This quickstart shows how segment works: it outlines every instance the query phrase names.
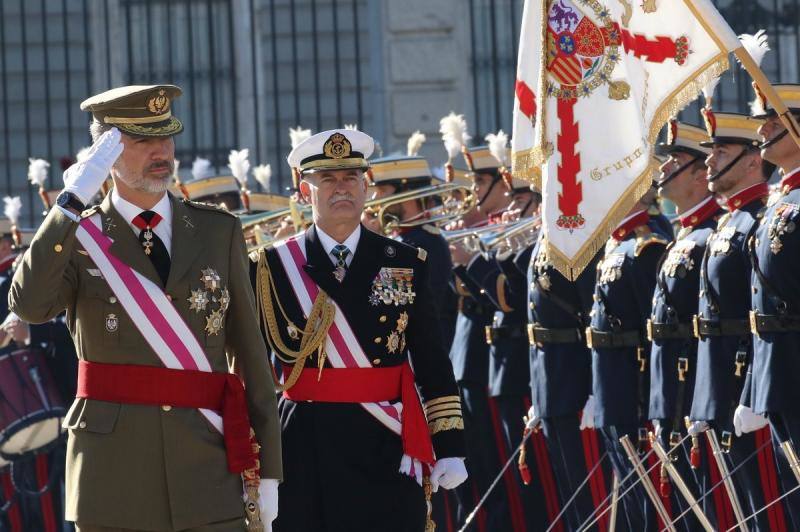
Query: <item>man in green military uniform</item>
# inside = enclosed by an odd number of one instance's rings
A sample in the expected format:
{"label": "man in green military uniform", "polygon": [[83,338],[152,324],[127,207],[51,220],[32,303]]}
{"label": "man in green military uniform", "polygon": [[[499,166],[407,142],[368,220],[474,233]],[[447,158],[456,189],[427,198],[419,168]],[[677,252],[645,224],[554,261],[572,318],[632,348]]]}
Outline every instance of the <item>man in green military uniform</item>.
{"label": "man in green military uniform", "polygon": [[[35,323],[47,321],[65,309],[79,359],[78,395],[63,424],[69,434],[66,471],[66,519],[75,521],[80,531],[135,530],[244,530],[246,520],[254,525],[258,509],[268,529],[277,512],[277,484],[282,475],[276,400],[265,346],[258,327],[254,299],[249,283],[244,238],[237,218],[219,209],[173,198],[167,191],[173,173],[174,137],[184,126],[170,111],[171,101],[182,93],[175,85],[119,87],[88,99],[80,106],[94,115],[90,130],[95,141],[89,153],[64,173],[65,189],[43,223],[15,275],[9,296],[9,307],[23,319]],[[110,172],[116,185],[99,206],[84,210]],[[246,517],[243,503],[242,476],[249,505]]]}

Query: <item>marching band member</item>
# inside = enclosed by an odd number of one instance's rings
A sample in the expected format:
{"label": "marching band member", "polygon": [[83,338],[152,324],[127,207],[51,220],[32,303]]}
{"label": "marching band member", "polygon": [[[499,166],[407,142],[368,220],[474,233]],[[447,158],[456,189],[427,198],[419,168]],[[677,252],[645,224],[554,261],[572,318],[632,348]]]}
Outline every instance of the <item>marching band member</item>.
{"label": "marching band member", "polygon": [[280,408],[286,478],[280,489],[281,508],[275,531],[307,531],[330,530],[364,531],[423,530],[426,525],[426,495],[440,487],[451,490],[465,480],[463,422],[456,386],[435,320],[426,252],[368,231],[359,223],[368,188],[364,176],[374,144],[368,135],[354,130],[332,130],[315,134],[294,148],[287,160],[300,176],[300,193],[312,206],[314,223],[307,231],[260,252],[257,276],[258,293],[267,339],[284,367]]}
{"label": "marching band member", "polygon": [[[173,173],[174,139],[184,129],[169,107],[182,90],[172,85],[119,87],[87,99],[80,106],[94,115],[90,129],[95,143],[87,154],[65,172],[65,188],[38,231],[13,279],[9,299],[10,308],[27,322],[45,322],[65,309],[80,360],[77,397],[63,424],[68,429],[66,517],[82,531],[131,529],[168,530],[241,530],[245,525],[245,509],[251,525],[271,522],[277,510],[277,484],[282,475],[276,404],[265,347],[259,333],[254,298],[249,284],[244,240],[238,219],[222,210],[173,198],[167,191]],[[84,211],[84,206],[100,188],[110,171],[115,185],[102,204]],[[248,506],[243,506],[243,476]]]}
{"label": "marching band member", "polygon": [[[652,343],[649,363],[650,369],[649,417],[653,422],[656,436],[674,461],[680,476],[697,498],[710,487],[706,473],[707,460],[698,461],[700,448],[694,445],[695,460],[690,459],[689,444],[679,445],[686,434],[685,418],[689,415],[697,368],[697,342],[693,332],[692,318],[696,312],[699,290],[699,271],[706,243],[722,211],[707,185],[705,159],[710,150],[699,143],[709,140],[706,132],[699,128],[672,120],[668,125],[667,143],[657,145],[657,153],[670,156],[660,168],[662,175],[657,183],[660,194],[675,203],[682,228],[668,247],[658,266],[651,316],[647,323],[648,338]],[[672,513],[676,517],[688,507],[676,488],[673,493]],[[713,522],[713,502],[707,498],[701,502],[702,509]],[[663,497],[670,485],[663,468],[660,488]],[[686,519],[675,525],[692,527],[695,517],[688,512]]]}
{"label": "marching band member", "polygon": [[[783,493],[797,486],[800,479],[800,463],[797,458],[800,441],[800,359],[796,356],[800,329],[800,277],[795,259],[800,251],[800,231],[796,231],[800,216],[800,150],[772,108],[758,92],[758,103],[753,118],[765,120],[758,131],[762,139],[761,152],[763,159],[778,166],[783,176],[777,191],[771,199],[752,240],[752,301],[751,326],[753,334],[753,360],[748,397],[737,409],[734,419],[737,431],[750,432],[758,429],[763,423],[763,414],[768,418],[780,464],[792,466],[793,472],[783,469]],[[792,114],[800,121],[800,85],[776,85],[775,89]],[[796,492],[786,499],[796,527],[800,527],[800,495]]]}

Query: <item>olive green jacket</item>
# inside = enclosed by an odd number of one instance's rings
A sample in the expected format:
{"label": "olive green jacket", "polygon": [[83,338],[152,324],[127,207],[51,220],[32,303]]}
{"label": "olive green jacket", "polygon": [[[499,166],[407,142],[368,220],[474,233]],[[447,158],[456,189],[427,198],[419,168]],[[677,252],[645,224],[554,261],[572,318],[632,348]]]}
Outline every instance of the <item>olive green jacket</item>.
{"label": "olive green jacket", "polygon": [[[66,476],[66,519],[88,524],[146,530],[178,530],[243,516],[241,477],[228,471],[223,437],[194,409],[110,403],[76,398],[63,423],[68,433]],[[226,372],[232,367],[243,376],[251,423],[260,444],[261,477],[280,479],[282,475],[279,425],[271,367],[258,323],[241,225],[236,217],[219,209],[171,197],[172,213],[171,267],[165,292],[204,348],[214,372]],[[67,320],[80,359],[100,363],[164,366],[139,332],[75,236],[78,224],[56,207],[47,216],[15,274],[9,294],[9,307],[23,319],[32,323],[46,322],[66,308]],[[114,240],[109,252],[160,286],[162,282],[130,226],[114,208],[108,195],[102,204],[85,212],[84,216],[100,212],[104,234]],[[211,300],[203,311],[190,309],[191,290],[205,289],[200,270],[214,268],[231,295],[222,330],[213,335],[206,330],[207,316],[221,305]]]}

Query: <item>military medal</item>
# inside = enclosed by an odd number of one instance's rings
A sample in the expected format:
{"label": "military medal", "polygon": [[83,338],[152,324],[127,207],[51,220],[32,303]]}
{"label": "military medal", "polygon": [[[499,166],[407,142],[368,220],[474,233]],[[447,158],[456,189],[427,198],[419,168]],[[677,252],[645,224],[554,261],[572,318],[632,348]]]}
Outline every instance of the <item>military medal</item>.
{"label": "military medal", "polygon": [[223,313],[219,310],[215,310],[210,313],[206,318],[206,325],[205,329],[209,335],[217,335],[222,328],[223,324]]}
{"label": "military medal", "polygon": [[372,287],[372,291],[369,297],[370,304],[377,305],[381,302],[387,305],[392,304],[396,306],[409,304],[413,304],[416,294],[413,288],[413,269],[409,268],[393,268],[383,267],[373,281]]}
{"label": "military medal", "polygon": [[117,332],[118,326],[118,319],[116,315],[112,313],[107,315],[105,323],[106,329],[109,333]]}
{"label": "military medal", "polygon": [[694,248],[696,243],[691,240],[681,240],[676,243],[669,253],[664,265],[667,275],[674,278],[676,277],[683,278],[694,268],[694,261],[691,256],[691,253]]}
{"label": "military medal", "polygon": [[768,236],[770,240],[770,249],[773,254],[777,254],[782,250],[783,246],[782,237],[792,232],[796,229],[796,225],[793,220],[799,209],[797,204],[785,203],[777,207],[770,222],[768,229]]}
{"label": "military medal", "polygon": [[201,281],[203,281],[204,285],[207,290],[215,290],[219,288],[220,284],[220,277],[218,273],[210,267],[201,271]]}
{"label": "military medal", "polygon": [[606,256],[598,266],[600,273],[599,282],[602,284],[607,284],[616,281],[622,277],[622,267],[625,257],[625,253],[616,253]]}
{"label": "military medal", "polygon": [[735,226],[727,226],[720,230],[712,236],[710,238],[710,251],[713,256],[727,254],[731,248],[731,240],[736,232]]}
{"label": "military medal", "polygon": [[396,331],[392,331],[387,338],[387,349],[388,353],[393,354],[397,352],[399,347],[400,341],[400,337]]}
{"label": "military medal", "polygon": [[191,295],[188,299],[190,306],[190,310],[193,310],[198,313],[205,310],[209,302],[207,293],[201,289],[191,290]]}
{"label": "military medal", "polygon": [[343,280],[345,276],[346,271],[344,267],[342,266],[337,266],[334,271],[333,274],[335,278],[339,283],[343,282]]}
{"label": "military medal", "polygon": [[144,242],[142,242],[145,254],[149,256],[152,252],[153,242],[152,243],[153,235],[152,228],[148,225],[145,230],[143,234]]}
{"label": "military medal", "polygon": [[220,309],[223,313],[226,312],[229,306],[231,298],[230,299],[230,294],[227,288],[223,288],[221,292],[219,299]]}

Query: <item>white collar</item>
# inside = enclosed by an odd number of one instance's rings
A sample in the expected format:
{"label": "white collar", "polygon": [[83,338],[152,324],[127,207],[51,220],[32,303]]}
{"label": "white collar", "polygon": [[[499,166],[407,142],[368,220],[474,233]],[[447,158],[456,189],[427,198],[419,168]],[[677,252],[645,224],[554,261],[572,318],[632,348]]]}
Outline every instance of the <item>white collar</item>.
{"label": "white collar", "polygon": [[787,173],[781,178],[784,179],[785,179],[794,175],[798,173],[800,173],[800,167],[798,167]]}
{"label": "white collar", "polygon": [[618,224],[618,228],[623,226],[630,220],[639,215],[647,210],[648,209],[642,209],[633,213],[625,218]]}
{"label": "white collar", "polygon": [[[326,233],[318,226],[315,227],[320,241],[327,255],[333,260],[331,253],[334,247],[339,244],[338,242]],[[349,249],[351,258],[354,254],[361,235],[361,225],[359,224],[356,228],[342,243],[344,245]]]}
{"label": "white collar", "polygon": [[715,200],[715,198],[712,194],[703,199],[698,203],[694,206],[685,212],[679,214],[679,218],[686,218],[693,214],[708,203],[713,200]]}
{"label": "white collar", "polygon": [[[132,225],[133,219],[145,210],[135,205],[121,197],[118,193],[116,188],[113,188],[111,194],[111,201],[113,205],[125,221]],[[165,193],[155,206],[151,210],[157,213],[167,224],[171,224],[171,215],[172,211],[168,193]]]}

